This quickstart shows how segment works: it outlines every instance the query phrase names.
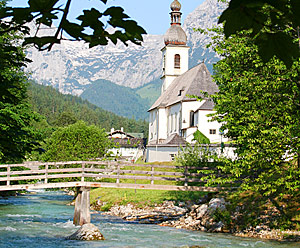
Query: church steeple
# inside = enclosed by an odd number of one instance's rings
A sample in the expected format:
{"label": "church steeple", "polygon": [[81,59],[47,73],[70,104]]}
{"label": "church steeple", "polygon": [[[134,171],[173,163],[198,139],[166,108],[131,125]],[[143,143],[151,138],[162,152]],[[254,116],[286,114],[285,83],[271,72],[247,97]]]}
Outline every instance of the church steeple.
{"label": "church steeple", "polygon": [[171,14],[171,26],[166,33],[164,37],[164,40],[166,45],[170,44],[177,45],[186,45],[187,39],[186,33],[184,31],[181,27],[181,17],[182,13],[180,12],[181,8],[181,4],[177,1],[179,0],[175,0],[170,4],[171,11],[170,16]]}
{"label": "church steeple", "polygon": [[181,17],[182,13],[180,12],[181,8],[181,4],[177,1],[179,0],[174,0],[171,4],[170,9],[171,7],[172,12],[170,13],[171,17],[171,25],[181,25]]}
{"label": "church steeple", "polygon": [[181,17],[182,13],[180,12],[181,8],[181,5],[178,0],[173,0],[170,6],[171,10],[171,26],[167,31],[164,37],[165,46],[162,50],[163,54],[163,74],[161,79],[163,80],[162,93],[165,92],[174,79],[188,70],[188,53],[189,47],[185,44],[187,44],[187,37],[185,32],[181,26]]}

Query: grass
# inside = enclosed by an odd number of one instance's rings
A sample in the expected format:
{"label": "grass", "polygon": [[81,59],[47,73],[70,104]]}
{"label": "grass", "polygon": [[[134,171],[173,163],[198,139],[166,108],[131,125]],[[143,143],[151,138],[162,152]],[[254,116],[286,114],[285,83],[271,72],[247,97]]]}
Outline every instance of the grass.
{"label": "grass", "polygon": [[104,204],[101,208],[102,211],[108,210],[109,207],[116,204],[121,205],[125,205],[130,203],[138,207],[152,206],[163,203],[165,201],[174,201],[178,202],[195,201],[207,194],[206,192],[199,192],[177,191],[156,190],[152,190],[136,189],[138,190],[130,189],[114,189],[99,188],[91,190],[90,199],[92,205],[94,205],[98,199]]}

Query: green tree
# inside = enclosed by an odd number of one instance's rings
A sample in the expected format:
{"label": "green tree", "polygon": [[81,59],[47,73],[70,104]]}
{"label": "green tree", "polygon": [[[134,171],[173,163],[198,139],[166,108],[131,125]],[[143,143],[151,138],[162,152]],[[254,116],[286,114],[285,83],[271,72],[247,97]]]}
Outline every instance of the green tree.
{"label": "green tree", "polygon": [[[270,61],[275,56],[283,61],[289,67],[291,67],[294,58],[299,58],[300,54],[299,49],[300,45],[294,42],[295,38],[299,40],[300,12],[300,0],[283,0],[279,1],[271,0],[230,0],[230,2],[226,0],[219,0],[225,2],[229,2],[228,8],[223,12],[219,20],[219,23],[224,23],[224,32],[227,37],[240,31],[249,31],[255,44],[258,45],[258,52],[264,62]],[[284,31],[287,29],[291,30],[289,34]]]}
{"label": "green tree", "polygon": [[103,158],[107,153],[108,149],[113,147],[112,142],[108,139],[105,130],[93,125],[88,126],[87,124],[82,121],[76,123],[65,127],[61,127],[52,134],[50,138],[46,141],[47,145],[46,152],[42,156],[43,161],[75,161],[95,159]]}
{"label": "green tree", "polygon": [[[71,4],[75,0],[28,0],[28,7],[6,7],[0,10],[0,34],[12,31],[20,31],[27,35],[24,39],[24,44],[34,44],[40,50],[50,50],[54,44],[58,44],[63,40],[68,38],[63,34],[67,34],[70,40],[81,40],[87,42],[91,48],[98,45],[107,45],[109,41],[116,44],[118,40],[127,45],[127,40],[136,44],[140,44],[143,39],[142,34],[146,33],[144,29],[138,25],[134,20],[129,20],[129,16],[125,14],[123,8],[119,7],[111,7],[102,12],[94,8],[83,10],[83,14],[76,18],[79,23],[70,20],[68,16]],[[34,22],[37,26],[32,31],[33,35],[28,34],[30,30],[26,24]],[[52,34],[40,34],[40,31],[46,27],[52,28]],[[53,21],[58,21],[58,26],[53,34]],[[115,30],[112,32],[108,32],[105,27],[109,25]],[[98,0],[106,4],[108,0]]]}
{"label": "green tree", "polygon": [[197,142],[199,144],[210,144],[210,142],[209,138],[206,137],[203,133],[198,130],[192,135],[194,136],[193,140]]}
{"label": "green tree", "polygon": [[58,117],[55,122],[55,123],[57,126],[61,126],[61,127],[70,125],[76,123],[78,121],[76,117],[72,112],[68,111],[63,111],[65,112],[60,113]]}
{"label": "green tree", "polygon": [[220,169],[232,175],[231,180],[242,180],[240,190],[256,192],[272,202],[284,216],[284,208],[278,206],[277,202],[288,196],[296,197],[299,193],[300,182],[299,178],[300,174],[299,165],[295,162],[299,160],[300,146],[300,128],[299,124],[300,114],[300,70],[299,61],[295,59],[291,68],[287,68],[282,61],[274,57],[266,64],[259,57],[257,45],[248,32],[243,32],[225,39],[221,36],[215,36],[215,51],[224,58],[214,65],[215,73],[213,77],[219,87],[219,91],[214,97],[216,114],[214,118],[223,124],[223,130],[227,130],[226,136],[231,139],[236,148],[237,159],[231,160],[225,160]]}
{"label": "green tree", "polygon": [[[23,49],[16,45],[21,38],[15,33],[12,32],[0,35],[0,119],[0,163],[4,163],[21,162],[25,157],[29,153],[33,150],[41,138],[38,132],[33,127],[33,122],[38,120],[39,116],[33,112],[29,103],[28,102],[27,89],[28,85],[27,78],[22,68],[25,66],[27,61]],[[4,3],[0,2],[0,10]]]}

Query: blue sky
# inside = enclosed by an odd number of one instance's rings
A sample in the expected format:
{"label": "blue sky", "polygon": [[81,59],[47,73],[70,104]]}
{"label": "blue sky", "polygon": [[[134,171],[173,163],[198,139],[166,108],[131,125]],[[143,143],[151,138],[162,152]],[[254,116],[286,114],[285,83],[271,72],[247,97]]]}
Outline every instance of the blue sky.
{"label": "blue sky", "polygon": [[[108,6],[122,6],[127,14],[133,19],[137,21],[149,34],[164,34],[168,28],[170,24],[170,16],[169,16],[171,0],[108,0]],[[71,16],[76,17],[81,13],[82,9],[86,9],[92,6],[100,9],[104,9],[105,5],[99,0],[73,0],[71,7]],[[191,12],[205,0],[179,0],[182,5],[183,19]],[[26,6],[27,0],[13,0],[9,5],[18,6]]]}

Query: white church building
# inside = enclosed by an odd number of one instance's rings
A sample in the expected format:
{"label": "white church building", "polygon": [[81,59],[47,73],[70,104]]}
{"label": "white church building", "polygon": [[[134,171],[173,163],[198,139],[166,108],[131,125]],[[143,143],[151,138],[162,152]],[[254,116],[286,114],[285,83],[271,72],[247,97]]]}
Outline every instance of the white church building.
{"label": "white church building", "polygon": [[[214,113],[214,104],[212,100],[205,98],[200,101],[190,96],[201,96],[201,91],[211,94],[216,93],[218,89],[217,85],[213,82],[210,74],[204,62],[190,69],[189,68],[189,48],[187,45],[187,37],[185,32],[181,26],[181,5],[178,0],[174,0],[171,4],[171,26],[167,31],[164,37],[165,46],[162,50],[163,56],[163,74],[161,78],[163,82],[162,86],[161,95],[151,107],[148,111],[150,115],[149,128],[149,135],[147,149],[147,162],[162,161],[171,161],[178,153],[180,146],[185,146],[186,142],[193,143],[194,133],[197,130],[203,133],[215,146],[219,146],[222,138],[220,131],[221,124],[215,121],[211,122],[208,114]],[[223,136],[223,142],[226,141]]]}

